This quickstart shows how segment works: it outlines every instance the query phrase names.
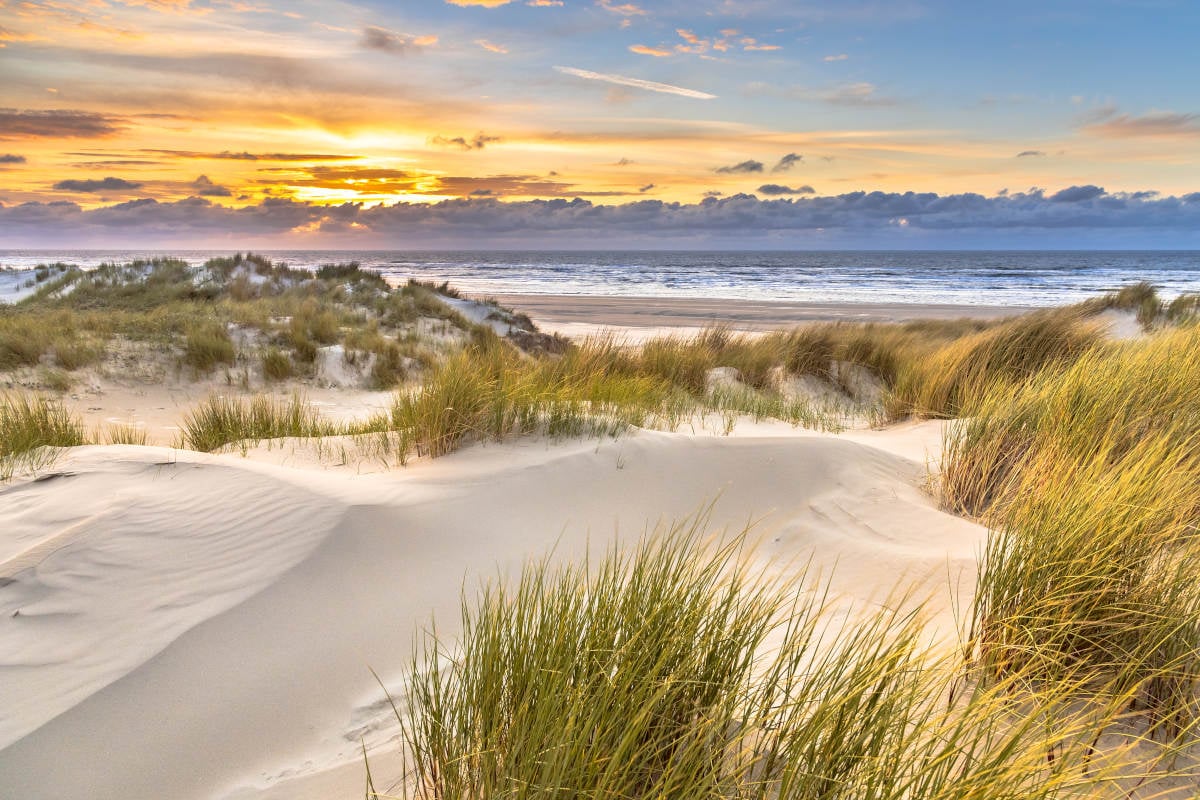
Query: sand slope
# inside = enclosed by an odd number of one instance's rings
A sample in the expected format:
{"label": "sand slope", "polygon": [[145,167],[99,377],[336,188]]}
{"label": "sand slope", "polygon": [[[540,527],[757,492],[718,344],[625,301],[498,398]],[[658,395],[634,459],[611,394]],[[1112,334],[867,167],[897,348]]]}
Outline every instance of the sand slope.
{"label": "sand slope", "polygon": [[620,537],[632,540],[657,521],[681,518],[712,501],[712,527],[738,527],[756,519],[762,562],[777,570],[797,569],[811,557],[853,604],[882,600],[900,579],[916,581],[934,596],[935,624],[950,628],[948,576],[961,577],[968,596],[983,529],[938,511],[919,489],[926,476],[922,453],[937,452],[937,424],[845,438],[763,429],[737,437],[643,432],[614,441],[551,443],[535,440],[473,448],[443,459],[384,474],[357,476],[260,464],[234,456],[209,456],[133,447],[80,447],[56,467],[74,474],[47,481],[0,488],[0,605],[0,792],[12,797],[113,799],[234,797],[357,798],[362,794],[361,739],[375,749],[376,776],[395,767],[394,722],[368,667],[394,686],[416,631],[436,612],[441,629],[453,631],[462,588],[555,548],[556,557],[571,557]]}

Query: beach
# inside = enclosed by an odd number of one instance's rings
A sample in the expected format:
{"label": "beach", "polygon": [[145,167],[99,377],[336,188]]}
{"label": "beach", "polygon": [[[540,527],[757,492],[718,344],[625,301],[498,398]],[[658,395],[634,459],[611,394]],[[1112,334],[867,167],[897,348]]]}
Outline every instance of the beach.
{"label": "beach", "polygon": [[605,297],[573,295],[494,294],[501,304],[516,308],[528,314],[541,329],[571,337],[579,337],[606,331],[638,340],[673,331],[695,332],[711,326],[724,326],[741,331],[773,331],[813,322],[901,322],[922,319],[950,320],[961,319],[995,319],[1022,314],[1033,309],[1029,306],[977,305],[914,303],[874,303],[761,301],[721,298],[716,299],[667,297]]}

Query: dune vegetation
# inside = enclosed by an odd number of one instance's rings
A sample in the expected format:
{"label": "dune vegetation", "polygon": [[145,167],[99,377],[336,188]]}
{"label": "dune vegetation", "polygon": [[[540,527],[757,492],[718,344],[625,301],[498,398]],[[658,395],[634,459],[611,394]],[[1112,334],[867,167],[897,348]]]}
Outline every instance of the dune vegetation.
{"label": "dune vegetation", "polygon": [[[120,264],[110,263],[89,271],[56,264],[35,294],[11,306],[0,305],[0,371],[45,365],[70,372],[100,364],[124,346],[141,358],[164,360],[167,366],[199,378],[218,369],[260,374],[270,381],[314,376],[322,349],[340,344],[345,359],[382,364],[372,373],[379,388],[388,389],[405,379],[408,369],[418,370],[434,361],[443,339],[453,343],[478,327],[439,300],[438,288],[415,282],[393,289],[379,276],[349,264],[329,265],[314,272],[295,270],[252,254],[210,260],[196,269],[183,260],[166,258]],[[437,337],[430,333],[430,322],[439,322]]]}
{"label": "dune vegetation", "polygon": [[1120,747],[1096,750],[1099,734],[1129,727],[1131,688],[1072,670],[1038,683],[1018,669],[986,681],[952,654],[933,654],[924,638],[919,611],[903,613],[883,605],[846,620],[831,613],[826,593],[802,580],[805,590],[763,578],[748,566],[746,532],[708,541],[701,517],[658,532],[630,552],[613,550],[593,564],[530,563],[512,584],[492,583],[464,601],[463,632],[458,642],[446,641],[432,628],[416,648],[402,698],[394,706],[409,756],[409,778],[397,791],[404,797],[559,797],[564,789],[587,797],[837,798],[1014,798],[1121,797],[1143,785],[1154,790],[1192,775],[1153,759],[1165,749],[1127,731]]}
{"label": "dune vegetation", "polygon": [[7,480],[18,470],[36,470],[53,462],[57,448],[76,446],[85,443],[83,427],[60,403],[44,398],[32,398],[26,395],[12,395],[0,394],[0,480]]}

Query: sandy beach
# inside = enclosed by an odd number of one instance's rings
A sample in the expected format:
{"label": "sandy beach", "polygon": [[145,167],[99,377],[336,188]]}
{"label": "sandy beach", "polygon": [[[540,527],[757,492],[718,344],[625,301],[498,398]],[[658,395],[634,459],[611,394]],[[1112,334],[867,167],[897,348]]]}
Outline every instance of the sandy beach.
{"label": "sandy beach", "polygon": [[841,321],[852,322],[899,322],[917,319],[994,319],[1018,315],[1032,309],[1017,306],[957,305],[881,303],[877,304],[847,303],[771,302],[725,299],[645,297],[607,297],[568,295],[503,294],[495,296],[499,302],[527,313],[541,329],[572,337],[582,337],[601,331],[612,331],[636,341],[664,333],[697,331],[715,324],[743,331],[771,331],[811,322]]}

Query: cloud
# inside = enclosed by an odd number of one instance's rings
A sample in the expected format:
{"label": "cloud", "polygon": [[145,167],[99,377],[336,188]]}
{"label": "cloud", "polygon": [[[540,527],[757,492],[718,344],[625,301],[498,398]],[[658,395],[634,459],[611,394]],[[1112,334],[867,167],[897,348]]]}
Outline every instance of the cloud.
{"label": "cloud", "polygon": [[493,8],[509,4],[514,0],[446,0],[446,3],[462,7],[476,7]]}
{"label": "cloud", "polygon": [[830,105],[865,108],[895,106],[901,102],[897,99],[880,93],[879,87],[869,82],[858,82],[837,85],[820,89],[801,85],[786,86],[762,81],[752,81],[745,85],[746,94],[753,95],[777,96],[795,100],[823,102]]}
{"label": "cloud", "polygon": [[[258,153],[225,151],[217,152],[188,151],[153,149],[143,149],[138,152],[167,155],[183,159],[227,160],[281,162],[330,161],[355,160],[362,157],[357,155],[306,153]],[[72,155],[87,155],[82,153],[75,153]]]}
{"label": "cloud", "polygon": [[278,181],[271,179],[270,184],[293,188],[331,189],[341,191],[352,191],[364,196],[419,194],[425,195],[480,196],[500,197],[509,195],[550,197],[575,196],[621,196],[627,192],[609,191],[590,192],[577,190],[573,184],[532,175],[447,176],[418,171],[351,165],[320,165],[306,168],[301,176],[292,175]]}
{"label": "cloud", "polygon": [[563,0],[527,0],[526,5],[536,7],[560,7],[564,5]]}
{"label": "cloud", "polygon": [[570,67],[556,66],[553,68],[562,73],[589,80],[598,81],[656,92],[681,96],[696,99],[715,99],[717,95],[671,85],[617,75],[600,73]]}
{"label": "cloud", "polygon": [[1105,194],[1105,189],[1094,185],[1083,185],[1081,186],[1072,186],[1061,190],[1050,197],[1049,200],[1056,203],[1075,203],[1093,200]]}
{"label": "cloud", "polygon": [[776,173],[790,171],[796,165],[803,161],[803,155],[795,153],[788,153],[782,157],[776,165],[771,169],[772,173]]}
{"label": "cloud", "polygon": [[141,188],[143,184],[115,177],[106,177],[102,179],[69,179],[60,181],[54,184],[53,188],[57,190],[89,193],[93,192],[125,190],[134,190]]}
{"label": "cloud", "polygon": [[226,187],[216,184],[205,175],[200,175],[191,185],[197,195],[203,197],[227,197],[232,196],[231,190]]}
{"label": "cloud", "polygon": [[482,38],[475,40],[475,44],[487,51],[500,54],[506,54],[510,51],[505,47]]}
{"label": "cloud", "polygon": [[467,151],[484,149],[488,144],[501,142],[503,137],[488,135],[481,132],[468,139],[462,136],[450,138],[439,135],[432,137],[429,141],[433,144],[448,147],[458,147]]}
{"label": "cloud", "polygon": [[765,165],[761,162],[754,160],[747,160],[737,164],[716,168],[714,171],[720,174],[744,174],[759,173],[763,172]]}
{"label": "cloud", "polygon": [[647,16],[648,12],[639,6],[631,2],[622,4],[618,4],[610,0],[596,0],[596,5],[612,13],[618,14],[625,17],[642,16]]}
{"label": "cloud", "polygon": [[0,108],[0,139],[36,137],[51,138],[100,138],[112,135],[123,129],[118,119],[110,115],[78,110],[20,110],[12,108]]}
{"label": "cloud", "polygon": [[0,26],[0,47],[4,47],[5,42],[39,41],[43,38],[34,34],[19,32]]}
{"label": "cloud", "polygon": [[823,62],[836,62],[848,60],[849,56],[844,53],[833,55],[828,55],[823,58]]}
{"label": "cloud", "polygon": [[721,30],[720,36],[702,37],[689,29],[677,28],[676,33],[685,43],[674,46],[677,52],[703,55],[711,51],[725,53],[740,46],[743,51],[767,51],[780,50],[780,46],[760,43],[756,38],[745,36],[738,38],[739,30],[730,28]]}
{"label": "cloud", "polygon": [[[293,231],[304,230],[333,243],[352,230],[374,246],[541,244],[603,245],[617,237],[651,246],[705,243],[750,246],[819,246],[872,243],[906,246],[977,243],[989,246],[1046,243],[1099,245],[1127,242],[1186,248],[1200,243],[1200,192],[1174,197],[1154,197],[1104,193],[1082,186],[1092,199],[1060,202],[1038,190],[992,197],[969,193],[945,195],[923,192],[854,192],[833,196],[767,199],[745,194],[707,198],[695,204],[647,199],[603,205],[579,197],[508,202],[489,196],[429,203],[323,205],[273,198],[245,207],[222,206],[197,197],[170,203],[144,199],[85,210],[70,201],[0,206],[0,229],[11,247],[80,246],[215,246],[216,241],[232,248],[271,243],[281,246],[306,242]],[[503,191],[504,182],[517,189],[527,184],[522,175],[456,179],[462,192]]]}
{"label": "cloud", "polygon": [[739,40],[745,51],[774,51],[783,49],[778,45],[760,43],[754,37],[744,37]]}
{"label": "cloud", "polygon": [[878,94],[878,87],[868,82],[857,82],[836,87],[822,94],[820,98],[831,105],[872,107],[895,105],[895,100]]}
{"label": "cloud", "polygon": [[452,176],[436,178],[438,193],[460,196],[479,196],[478,192],[487,192],[487,196],[496,197],[510,195],[552,197],[566,197],[589,196],[601,197],[622,196],[626,192],[608,191],[582,192],[574,189],[573,184],[548,180],[532,175],[493,175],[491,176]]}
{"label": "cloud", "polygon": [[1016,158],[1035,157],[1043,157],[1047,155],[1044,151],[1036,150],[1027,150],[1017,153]]}
{"label": "cloud", "polygon": [[659,48],[639,44],[628,46],[628,51],[638,54],[647,55],[655,57],[669,57],[674,54],[672,50],[664,48]]}
{"label": "cloud", "polygon": [[773,196],[786,195],[806,195],[815,194],[814,188],[807,185],[793,188],[785,185],[773,184],[764,184],[758,188],[758,192],[764,194]]}
{"label": "cloud", "polygon": [[1124,114],[1112,116],[1115,110],[1110,107],[1102,110],[1103,113],[1092,116],[1101,118],[1089,124],[1085,124],[1083,130],[1089,134],[1111,138],[1200,138],[1200,115],[1196,114],[1167,112],[1154,112],[1139,116]]}
{"label": "cloud", "polygon": [[130,166],[141,166],[160,165],[164,163],[163,161],[147,159],[105,159],[73,163],[71,166],[83,169],[89,169],[106,168]]}
{"label": "cloud", "polygon": [[21,164],[26,163],[26,157],[22,155],[10,154],[0,154],[0,164]]}
{"label": "cloud", "polygon": [[438,40],[438,36],[416,36],[394,32],[386,29],[374,26],[368,26],[363,29],[360,45],[367,49],[401,55],[419,51],[423,48],[436,44]]}
{"label": "cloud", "polygon": [[652,183],[643,186],[638,189],[639,193],[644,193],[656,188],[656,184]]}
{"label": "cloud", "polygon": [[614,166],[627,166],[635,164],[636,162],[625,157],[623,157],[614,163]]}

